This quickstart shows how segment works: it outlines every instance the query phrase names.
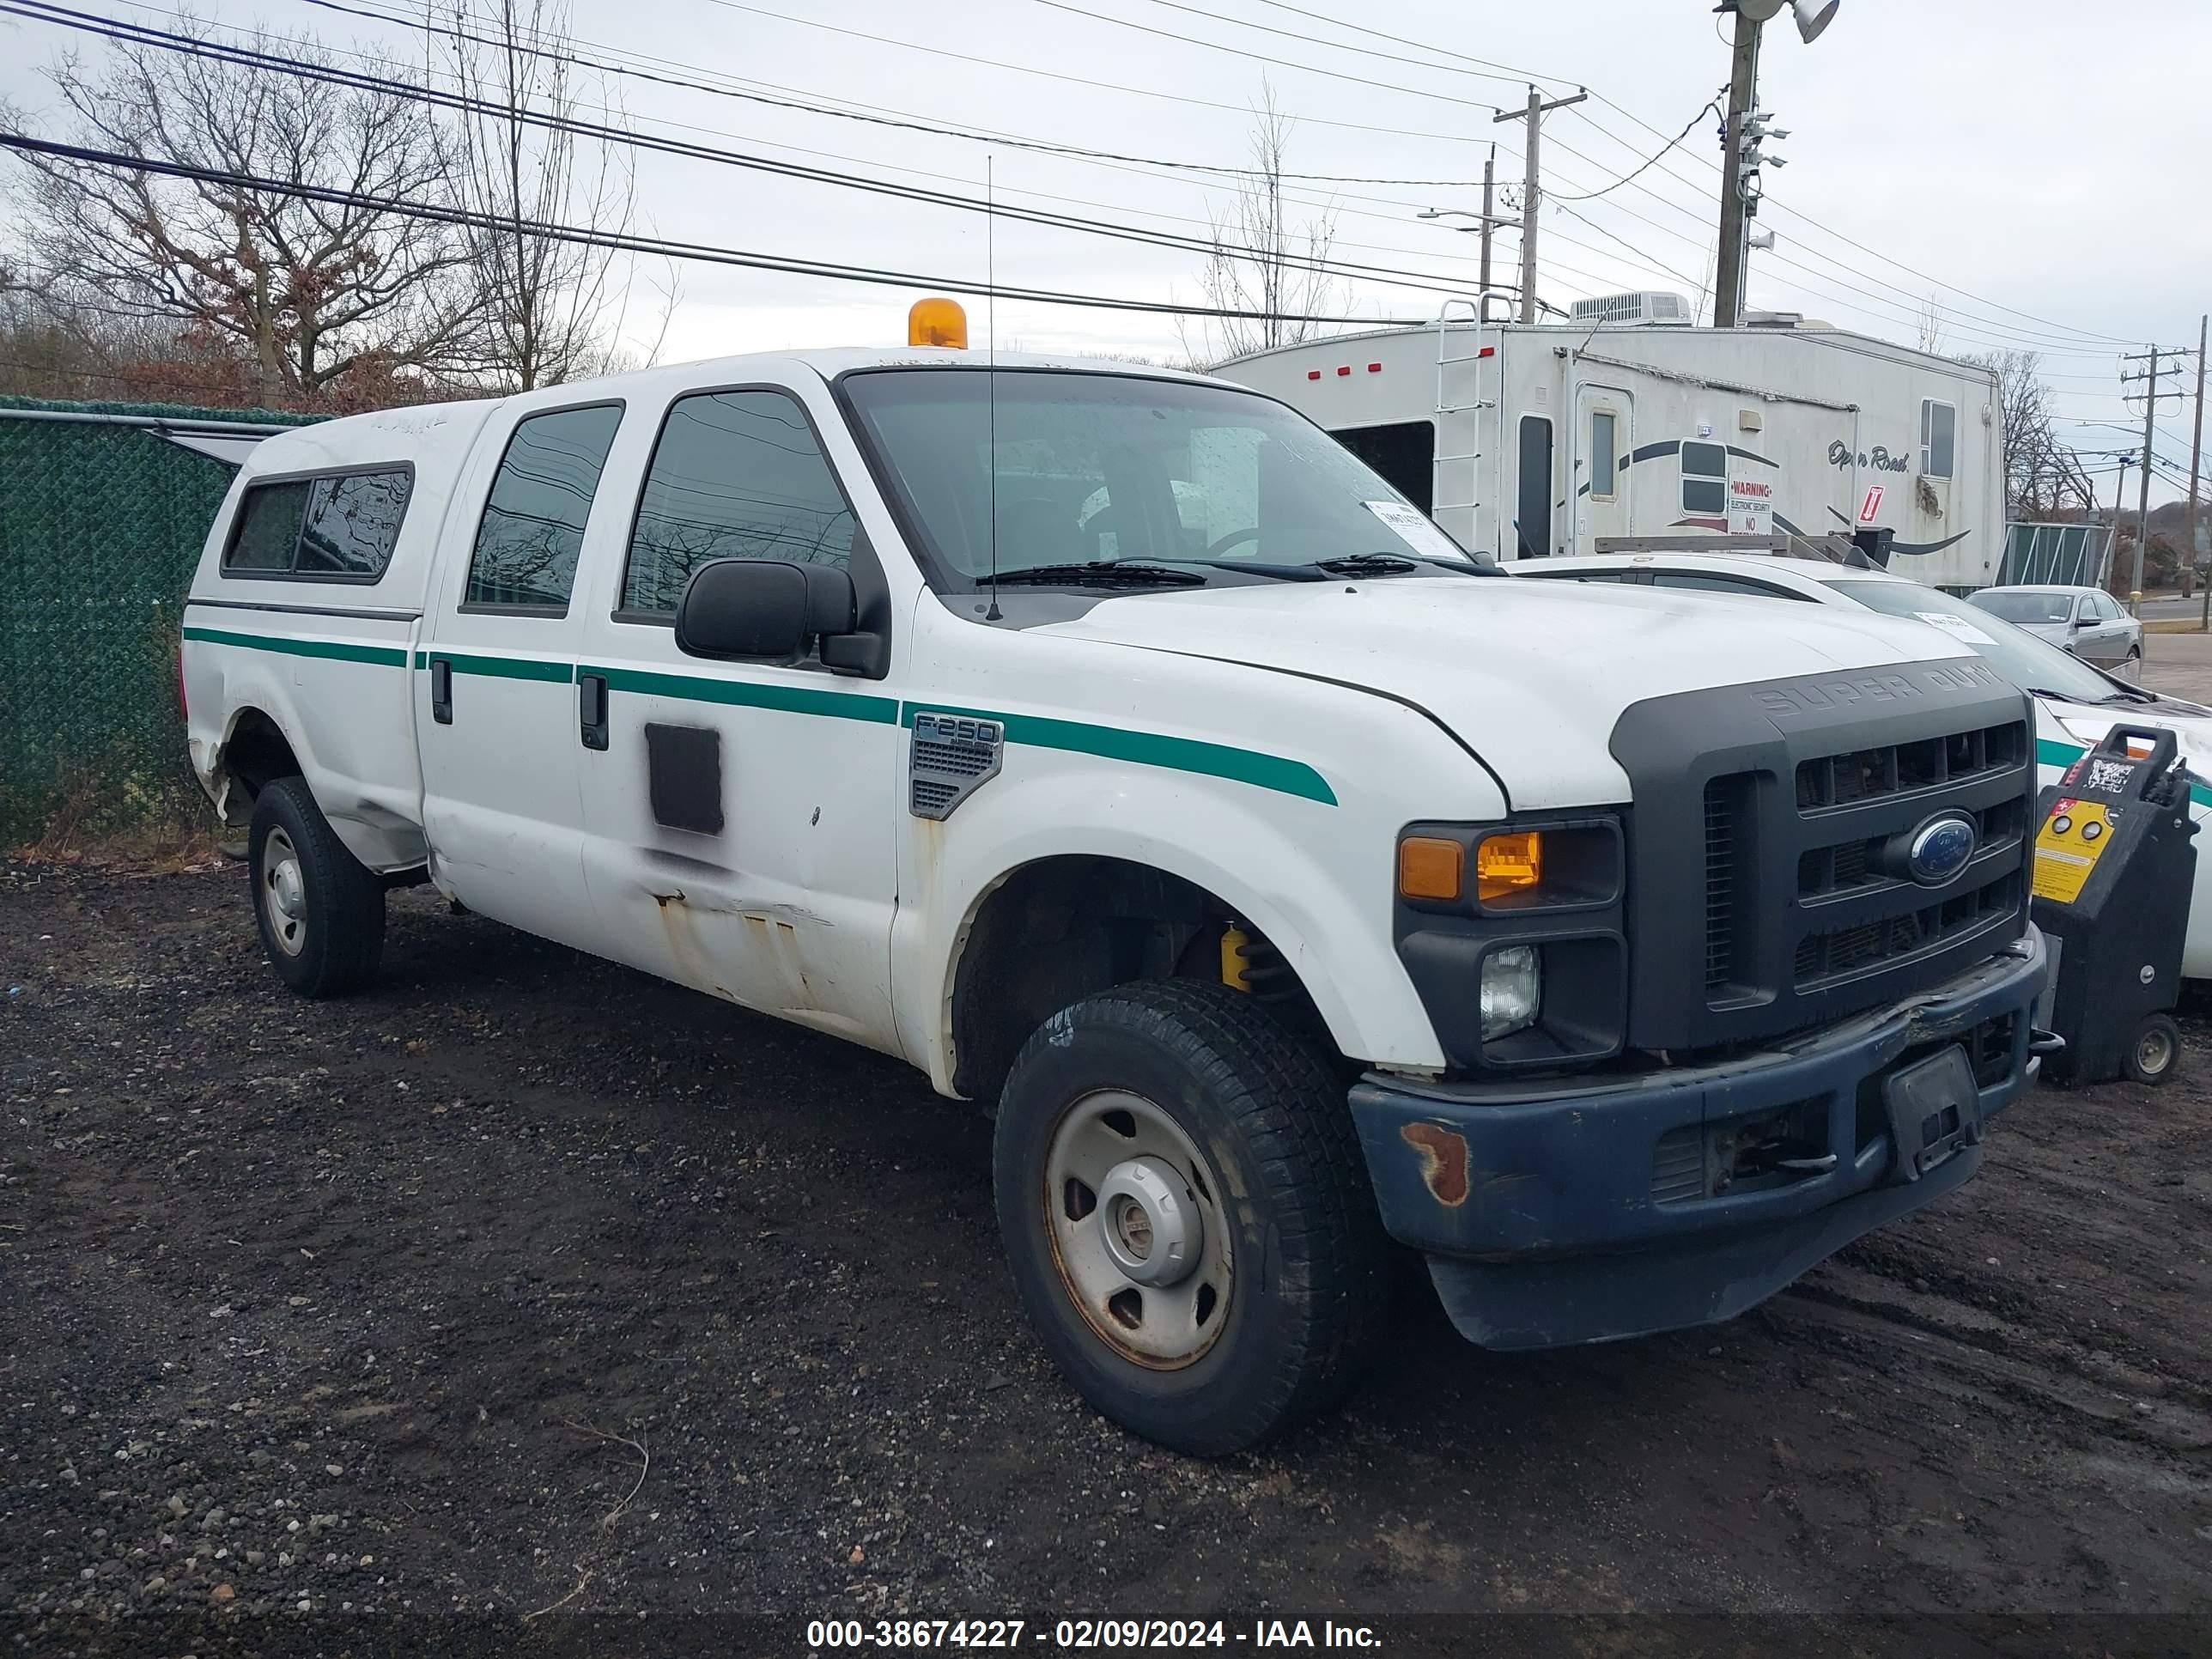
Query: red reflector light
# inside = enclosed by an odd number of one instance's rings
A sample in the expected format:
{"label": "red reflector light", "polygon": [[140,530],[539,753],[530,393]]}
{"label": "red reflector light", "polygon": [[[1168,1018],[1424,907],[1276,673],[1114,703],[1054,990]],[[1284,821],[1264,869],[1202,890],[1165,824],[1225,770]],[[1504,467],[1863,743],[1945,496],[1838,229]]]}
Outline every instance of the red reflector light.
{"label": "red reflector light", "polygon": [[1485,359],[1495,356],[1497,349],[1493,346],[1482,348],[1477,355],[1479,359]]}
{"label": "red reflector light", "polygon": [[1352,373],[1350,366],[1346,365],[1338,367],[1337,371],[1338,376],[1347,376]]}
{"label": "red reflector light", "polygon": [[1381,373],[1382,366],[1380,362],[1371,362],[1367,365],[1367,373]]}
{"label": "red reflector light", "polygon": [[1316,369],[1309,371],[1307,378],[1310,380],[1319,380],[1322,377],[1321,371]]}

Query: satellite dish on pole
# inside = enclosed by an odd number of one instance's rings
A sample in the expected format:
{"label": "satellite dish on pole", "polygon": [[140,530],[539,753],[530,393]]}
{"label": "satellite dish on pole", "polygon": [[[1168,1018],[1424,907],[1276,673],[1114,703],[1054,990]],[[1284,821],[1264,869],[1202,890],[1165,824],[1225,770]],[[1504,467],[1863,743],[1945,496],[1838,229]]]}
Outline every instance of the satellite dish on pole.
{"label": "satellite dish on pole", "polygon": [[1777,16],[1791,0],[1736,0],[1733,9],[1756,23],[1764,24]]}

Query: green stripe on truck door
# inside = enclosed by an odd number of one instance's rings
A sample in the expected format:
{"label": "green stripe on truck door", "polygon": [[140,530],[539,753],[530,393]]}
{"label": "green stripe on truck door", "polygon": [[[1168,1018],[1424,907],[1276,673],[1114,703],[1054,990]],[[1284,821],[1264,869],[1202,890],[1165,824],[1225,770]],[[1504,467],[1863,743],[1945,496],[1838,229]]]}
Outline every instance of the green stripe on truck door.
{"label": "green stripe on truck door", "polygon": [[344,661],[405,668],[408,661],[406,651],[402,647],[259,635],[187,625],[181,632],[185,640],[230,646],[304,658]]}

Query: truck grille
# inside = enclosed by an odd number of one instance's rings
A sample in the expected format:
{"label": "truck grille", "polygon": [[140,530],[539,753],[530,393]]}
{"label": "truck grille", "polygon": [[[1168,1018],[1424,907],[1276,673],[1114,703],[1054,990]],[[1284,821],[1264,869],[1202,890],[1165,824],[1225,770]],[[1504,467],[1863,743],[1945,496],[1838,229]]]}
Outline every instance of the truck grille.
{"label": "truck grille", "polygon": [[[1798,941],[1793,967],[1795,986],[1800,990],[1814,988],[1879,965],[1887,965],[1938,945],[1994,918],[2015,913],[2020,906],[2020,877],[2015,870],[1984,886],[1942,902],[1829,933],[1808,934]],[[1916,896],[1925,890],[1909,888]]]}
{"label": "truck grille", "polygon": [[2025,757],[2026,724],[2012,723],[1881,747],[1820,757],[1802,762],[1796,769],[1796,799],[1802,813],[2013,771]]}
{"label": "truck grille", "polygon": [[1747,842],[1754,778],[1741,774],[1710,779],[1705,790],[1705,981],[1709,992],[1720,993],[1734,982],[1746,902],[1753,896],[1746,890],[1750,868]]}
{"label": "truck grille", "polygon": [[[1842,675],[1814,675],[1655,698],[1623,714],[1611,745],[1635,788],[1629,820],[1630,1047],[1695,1051],[1800,1031],[1910,994],[1964,970],[2017,937],[2027,926],[2026,874],[2034,760],[2027,699],[1978,659],[1954,659]],[[1948,883],[1917,883],[1902,864],[1913,832],[1936,815],[1966,815],[1978,832],[1972,861]]]}
{"label": "truck grille", "polygon": [[[2008,722],[1929,738],[1809,757],[1795,768],[1796,874],[1788,985],[1798,994],[1827,989],[1881,969],[1900,967],[2021,910],[2027,802],[2021,781],[2027,769],[2027,728],[2025,722]],[[1740,971],[1745,907],[1756,900],[1745,889],[1742,848],[1752,827],[1748,806],[1757,775],[1733,774],[1711,779],[1705,787],[1706,986],[1714,1004],[1740,999],[1748,975]],[[1962,811],[1977,823],[1976,883],[1936,901],[1929,889],[1882,867],[1881,851],[1901,831],[1943,810]]]}

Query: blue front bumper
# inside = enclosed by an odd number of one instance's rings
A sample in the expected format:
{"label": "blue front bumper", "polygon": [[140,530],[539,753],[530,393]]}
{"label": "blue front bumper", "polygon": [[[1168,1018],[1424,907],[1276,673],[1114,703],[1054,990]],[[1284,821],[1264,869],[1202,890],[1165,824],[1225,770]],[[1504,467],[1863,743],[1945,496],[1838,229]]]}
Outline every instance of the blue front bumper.
{"label": "blue front bumper", "polygon": [[[1350,1099],[1385,1224],[1394,1237],[1426,1255],[1441,1297],[1461,1334],[1485,1347],[1519,1350],[1618,1339],[1729,1319],[1764,1300],[1850,1241],[1960,1186],[1980,1164],[1979,1125],[2009,1104],[2030,1079],[2030,1015],[2047,975],[2045,942],[2033,928],[2009,950],[1911,1000],[1723,1063],[1613,1079],[1425,1084],[1370,1075],[1354,1086]],[[1886,1081],[1955,1045],[1964,1045],[1979,1111],[1942,1160],[1921,1170],[1899,1156],[1884,1104]],[[1739,1147],[1783,1121],[1796,1127],[1789,1169],[1741,1164]]]}

